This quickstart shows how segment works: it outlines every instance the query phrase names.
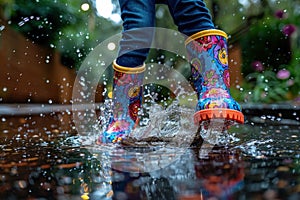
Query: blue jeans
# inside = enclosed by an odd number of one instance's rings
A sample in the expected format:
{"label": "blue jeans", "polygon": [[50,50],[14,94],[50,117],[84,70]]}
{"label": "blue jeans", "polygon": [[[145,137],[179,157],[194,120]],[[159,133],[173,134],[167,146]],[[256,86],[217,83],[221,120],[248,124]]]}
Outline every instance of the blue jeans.
{"label": "blue jeans", "polygon": [[[123,21],[123,31],[122,38],[120,42],[120,46],[119,55],[117,59],[117,63],[122,66],[131,67],[136,67],[142,65],[146,58],[154,35],[153,29],[147,29],[147,31],[138,28],[155,27],[155,3],[162,3],[167,5],[175,23],[177,25],[180,32],[188,36],[203,30],[214,29],[214,25],[212,21],[211,16],[203,0],[119,0],[121,11],[121,17]],[[145,48],[139,49],[142,47],[147,47]]]}

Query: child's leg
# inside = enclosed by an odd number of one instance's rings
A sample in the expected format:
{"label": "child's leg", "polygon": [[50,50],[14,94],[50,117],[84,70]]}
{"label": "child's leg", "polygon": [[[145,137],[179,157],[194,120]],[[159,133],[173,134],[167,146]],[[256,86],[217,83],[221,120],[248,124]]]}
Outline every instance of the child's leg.
{"label": "child's leg", "polygon": [[213,29],[215,28],[213,23],[212,20],[210,13],[203,0],[164,0],[167,1],[167,2],[170,12],[173,17],[175,23],[178,27],[178,30],[184,34],[188,36],[190,36],[200,31],[204,30]]}
{"label": "child's leg", "polygon": [[120,45],[119,56],[117,60],[117,64],[123,66],[130,67],[134,67],[141,66],[145,60],[148,54],[149,50],[154,34],[153,29],[142,29],[148,27],[155,27],[155,0],[119,0],[121,11],[121,15],[123,22],[123,31],[122,40],[120,41]]}

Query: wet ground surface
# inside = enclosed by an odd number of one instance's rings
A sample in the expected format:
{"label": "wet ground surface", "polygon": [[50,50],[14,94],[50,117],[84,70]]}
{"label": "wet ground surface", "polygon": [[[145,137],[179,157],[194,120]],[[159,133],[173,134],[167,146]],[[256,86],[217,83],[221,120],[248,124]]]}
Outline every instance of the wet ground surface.
{"label": "wet ground surface", "polygon": [[[246,117],[246,125],[231,127],[229,132],[234,138],[229,145],[225,146],[216,145],[212,148],[205,145],[182,149],[175,149],[167,148],[160,152],[158,148],[126,147],[97,147],[93,148],[81,146],[73,124],[69,107],[53,106],[39,106],[32,107],[0,106],[1,115],[0,130],[0,199],[128,199],[249,199],[300,199],[300,130],[298,116],[298,107],[265,107],[264,113],[258,108],[243,106]],[[160,166],[146,172],[134,164],[137,154],[144,159],[145,153],[155,152],[146,163],[147,167]],[[173,160],[165,165],[163,161]]]}

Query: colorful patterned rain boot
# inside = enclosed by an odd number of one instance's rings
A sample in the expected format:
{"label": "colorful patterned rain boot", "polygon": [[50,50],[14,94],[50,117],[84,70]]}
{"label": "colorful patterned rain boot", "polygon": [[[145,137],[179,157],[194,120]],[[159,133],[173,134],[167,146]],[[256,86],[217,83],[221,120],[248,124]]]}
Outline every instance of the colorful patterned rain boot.
{"label": "colorful patterned rain boot", "polygon": [[199,32],[188,38],[185,43],[192,66],[192,73],[194,84],[198,97],[198,102],[194,116],[194,122],[198,125],[211,120],[212,119],[224,119],[226,128],[234,122],[240,123],[244,123],[244,115],[242,114],[240,105],[231,97],[229,89],[230,85],[228,65],[227,48],[227,34],[222,31],[213,29]]}
{"label": "colorful patterned rain boot", "polygon": [[134,127],[138,122],[138,112],[141,106],[142,100],[142,93],[143,95],[142,85],[144,74],[145,69],[145,65],[139,67],[133,68],[124,67],[120,66],[114,60],[113,67],[114,71],[113,84],[113,94],[112,96],[113,100],[112,115],[110,119],[109,124],[106,130],[100,137],[98,141],[100,143],[114,143],[119,142],[127,136],[132,131]]}

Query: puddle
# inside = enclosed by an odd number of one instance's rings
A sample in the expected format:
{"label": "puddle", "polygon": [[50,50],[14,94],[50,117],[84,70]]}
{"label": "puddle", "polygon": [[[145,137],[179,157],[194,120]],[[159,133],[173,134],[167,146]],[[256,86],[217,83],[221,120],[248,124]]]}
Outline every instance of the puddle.
{"label": "puddle", "polygon": [[[28,115],[2,115],[0,124],[0,199],[126,199],[251,199],[300,199],[300,126],[289,123],[263,123],[248,119],[245,125],[231,127],[229,133],[232,138],[227,146],[211,146],[204,142],[201,148],[191,147],[184,147],[173,148],[169,146],[135,147],[117,147],[109,145],[102,147],[82,147],[72,122],[70,113],[61,110],[42,114],[32,113]],[[140,166],[143,161],[144,166],[155,168],[147,171]],[[204,157],[202,152],[206,152]],[[145,152],[148,156],[146,160]]]}

